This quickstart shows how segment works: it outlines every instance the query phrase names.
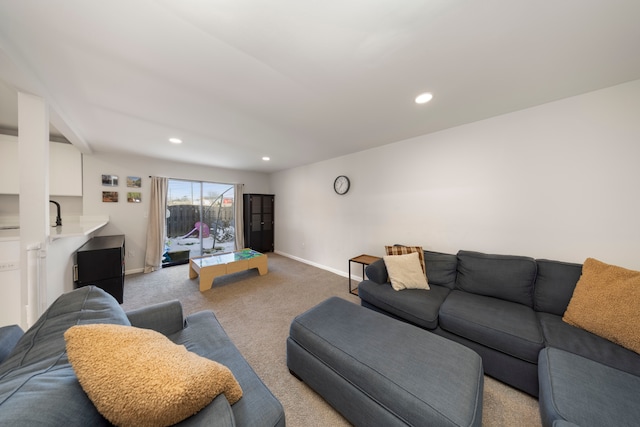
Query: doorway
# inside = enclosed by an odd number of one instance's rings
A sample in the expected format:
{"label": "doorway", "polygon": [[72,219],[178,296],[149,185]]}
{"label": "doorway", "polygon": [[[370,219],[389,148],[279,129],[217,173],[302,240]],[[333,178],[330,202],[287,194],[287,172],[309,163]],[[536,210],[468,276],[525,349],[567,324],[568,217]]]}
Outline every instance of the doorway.
{"label": "doorway", "polygon": [[180,264],[188,263],[189,258],[205,255],[235,251],[235,193],[233,184],[228,184],[211,182],[169,179],[167,195],[166,231],[165,251],[163,257],[163,267]]}

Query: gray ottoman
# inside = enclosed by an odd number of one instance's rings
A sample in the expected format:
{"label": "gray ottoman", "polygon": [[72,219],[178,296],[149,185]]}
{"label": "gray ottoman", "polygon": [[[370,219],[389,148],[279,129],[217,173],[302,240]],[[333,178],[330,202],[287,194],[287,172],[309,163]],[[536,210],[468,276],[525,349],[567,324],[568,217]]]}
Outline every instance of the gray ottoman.
{"label": "gray ottoman", "polygon": [[480,356],[466,347],[414,326],[399,321],[334,296],[293,319],[287,341],[287,364],[290,372],[312,388],[355,426],[481,426],[482,416],[483,370]]}

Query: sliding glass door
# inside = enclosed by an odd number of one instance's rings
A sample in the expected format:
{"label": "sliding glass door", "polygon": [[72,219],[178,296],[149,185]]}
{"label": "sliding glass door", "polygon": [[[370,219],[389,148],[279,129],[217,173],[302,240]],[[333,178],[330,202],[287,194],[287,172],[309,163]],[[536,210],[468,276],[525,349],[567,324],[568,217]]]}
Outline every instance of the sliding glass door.
{"label": "sliding glass door", "polygon": [[225,252],[235,251],[234,185],[230,184],[170,179],[168,184],[166,230],[167,239],[165,245],[165,253],[163,257],[163,266],[185,263],[192,257]]}

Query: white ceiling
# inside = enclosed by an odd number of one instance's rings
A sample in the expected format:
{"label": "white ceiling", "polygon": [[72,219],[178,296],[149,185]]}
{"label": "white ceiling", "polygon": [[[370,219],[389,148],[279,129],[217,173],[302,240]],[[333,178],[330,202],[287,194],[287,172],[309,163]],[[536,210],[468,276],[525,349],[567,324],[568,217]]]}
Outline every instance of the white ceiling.
{"label": "white ceiling", "polygon": [[[0,0],[0,72],[2,104],[14,103],[13,107],[0,106],[0,127],[15,127],[15,89],[41,95],[50,103],[54,127],[84,152],[127,152],[199,164],[269,172],[324,160],[640,78],[640,0],[495,0],[473,1],[449,0],[68,0]],[[419,106],[412,99],[423,91],[433,92],[433,102]],[[169,144],[168,137],[181,137],[183,145]],[[262,162],[261,156],[271,156],[271,162]]]}

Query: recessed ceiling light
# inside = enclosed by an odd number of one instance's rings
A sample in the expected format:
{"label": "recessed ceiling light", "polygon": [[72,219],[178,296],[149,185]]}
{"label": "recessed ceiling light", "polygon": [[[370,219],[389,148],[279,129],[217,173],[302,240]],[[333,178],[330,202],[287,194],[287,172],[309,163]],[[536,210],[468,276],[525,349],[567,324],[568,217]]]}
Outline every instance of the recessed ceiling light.
{"label": "recessed ceiling light", "polygon": [[266,156],[262,157],[262,160],[265,161],[269,161],[270,159],[270,157]]}
{"label": "recessed ceiling light", "polygon": [[177,144],[181,144],[182,142],[182,140],[178,138],[171,138],[168,140],[172,143]]}
{"label": "recessed ceiling light", "polygon": [[432,100],[433,96],[431,93],[422,93],[415,98],[415,102],[418,104],[424,104]]}

